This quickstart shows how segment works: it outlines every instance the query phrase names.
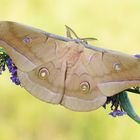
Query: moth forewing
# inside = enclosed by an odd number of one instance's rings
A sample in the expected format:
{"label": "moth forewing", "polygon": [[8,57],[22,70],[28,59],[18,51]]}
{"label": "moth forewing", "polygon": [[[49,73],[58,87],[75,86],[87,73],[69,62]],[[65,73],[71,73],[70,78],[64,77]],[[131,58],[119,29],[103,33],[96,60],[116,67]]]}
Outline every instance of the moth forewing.
{"label": "moth forewing", "polygon": [[13,60],[16,65],[20,70],[25,71],[29,71],[42,64],[45,62],[48,62],[52,60],[57,57],[56,54],[59,57],[63,55],[64,52],[66,47],[65,48],[67,42],[57,40],[53,38],[48,37],[45,33],[45,32],[35,28],[14,22],[4,21],[2,22],[0,22],[0,43],[3,48],[4,46],[4,48]]}
{"label": "moth forewing", "polygon": [[101,90],[103,94],[107,96],[111,96],[116,94],[129,88],[133,87],[140,86],[140,71],[139,73],[140,67],[140,60],[136,58],[133,56],[125,54],[120,52],[115,51],[111,51],[106,54],[104,54],[104,58],[103,61],[104,65],[110,70],[110,73],[108,74],[104,74],[104,78],[101,78],[101,80],[98,84],[99,89]]}

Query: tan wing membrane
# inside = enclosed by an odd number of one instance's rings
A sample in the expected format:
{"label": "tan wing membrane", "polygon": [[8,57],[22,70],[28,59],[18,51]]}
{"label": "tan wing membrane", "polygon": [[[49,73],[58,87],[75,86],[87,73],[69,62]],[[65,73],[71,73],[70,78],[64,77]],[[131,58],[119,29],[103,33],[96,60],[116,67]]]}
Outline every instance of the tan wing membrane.
{"label": "tan wing membrane", "polygon": [[[75,66],[68,70],[67,74],[66,85],[65,96],[64,96],[62,104],[63,104],[69,108],[73,109],[82,110],[95,109],[102,105],[104,105],[103,104],[105,100],[104,96],[112,96],[131,87],[133,87],[140,86],[140,72],[137,70],[140,70],[140,59],[133,57],[135,56],[128,55],[118,52],[112,51],[108,51],[103,54],[99,52],[93,51],[87,51],[87,50],[82,53],[80,58]],[[80,107],[80,103],[74,102],[77,98],[77,100],[82,99],[80,100],[84,99],[85,103],[87,101],[91,101],[91,102],[91,106],[89,106],[89,108],[82,102]],[[89,87],[86,85],[91,85],[89,86],[90,90],[87,93],[82,91],[81,84],[82,82],[85,86],[84,90]],[[96,102],[94,105],[92,102]],[[76,107],[77,104],[77,109]]]}
{"label": "tan wing membrane", "polygon": [[131,87],[136,87],[140,86],[140,80],[134,80],[130,81],[125,81],[115,82],[111,82],[103,83],[98,85],[99,88],[102,93],[107,96],[111,96],[115,95],[115,94],[123,91],[130,88]]}
{"label": "tan wing membrane", "polygon": [[61,93],[56,93],[48,89],[46,89],[48,88],[40,84],[37,83],[39,82],[32,81],[29,77],[27,72],[23,72],[19,70],[18,71],[18,76],[20,80],[21,84],[22,88],[23,87],[30,93],[34,96],[40,99],[40,100],[55,104],[59,104],[62,98],[63,94]]}
{"label": "tan wing membrane", "polygon": [[[59,55],[58,56],[58,57],[64,54],[65,50],[66,42],[54,39],[47,36],[44,31],[17,23],[13,22],[0,22],[0,45],[5,48],[8,53],[13,60],[16,65],[20,70],[25,71],[29,71],[42,64],[46,62],[48,62],[56,58],[56,53]],[[59,48],[56,47],[59,45]],[[61,53],[58,53],[56,52],[60,52]]]}
{"label": "tan wing membrane", "polygon": [[[6,22],[0,22],[0,45],[5,48],[5,49],[12,59],[18,68],[18,75],[22,86],[33,95],[42,100],[48,102],[57,104],[61,104],[66,107],[73,110],[78,111],[87,111],[97,109],[105,103],[107,96],[112,96],[131,87],[140,86],[140,59],[133,56],[122,53],[115,51],[100,49],[105,51],[100,51],[96,47],[92,47],[85,44],[80,41],[51,34],[35,28],[23,25],[18,23],[5,21]],[[93,48],[91,49],[86,49],[88,48]],[[87,48],[84,46],[88,46]]]}
{"label": "tan wing membrane", "polygon": [[61,104],[65,106],[70,109],[77,111],[87,111],[94,110],[98,108],[105,103],[106,99],[106,98],[99,90],[96,85],[96,81],[89,75],[88,74],[85,67],[83,65],[77,64],[74,69],[71,69],[71,70],[67,72],[67,76],[65,84],[65,93]]}
{"label": "tan wing membrane", "polygon": [[33,95],[37,97],[42,100],[53,103],[57,103],[57,104],[61,102],[64,92],[64,83],[66,67],[64,63],[63,65],[60,60],[60,62],[56,60],[56,62],[55,63],[51,62],[44,64],[40,66],[29,72],[26,72],[18,71],[18,76],[22,86],[27,90]]}
{"label": "tan wing membrane", "polygon": [[[103,94],[107,96],[111,96],[116,94],[129,88],[132,87],[140,86],[140,71],[139,73],[140,67],[140,59],[136,58],[133,56],[128,55],[118,52],[111,51],[104,55],[103,63],[103,67],[107,67],[105,68],[108,69],[109,73],[104,73],[103,77],[101,78],[100,79],[98,85],[99,89],[101,90]],[[103,81],[100,81],[101,80]]]}

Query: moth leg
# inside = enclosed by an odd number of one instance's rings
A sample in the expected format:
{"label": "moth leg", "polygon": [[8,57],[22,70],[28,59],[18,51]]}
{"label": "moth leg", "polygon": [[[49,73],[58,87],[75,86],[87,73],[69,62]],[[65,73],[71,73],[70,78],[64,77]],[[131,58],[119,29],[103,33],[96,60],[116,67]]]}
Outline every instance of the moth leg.
{"label": "moth leg", "polygon": [[101,52],[102,54],[102,60],[103,62],[103,57],[105,53],[105,51]]}
{"label": "moth leg", "polygon": [[96,38],[89,37],[87,38],[78,38],[83,41],[87,44],[89,43],[87,43],[88,41],[99,40]]}
{"label": "moth leg", "polygon": [[121,106],[126,113],[127,111],[127,115],[138,123],[140,124],[140,118],[135,111],[130,101],[126,91],[122,91],[124,92],[119,93],[119,99]]}

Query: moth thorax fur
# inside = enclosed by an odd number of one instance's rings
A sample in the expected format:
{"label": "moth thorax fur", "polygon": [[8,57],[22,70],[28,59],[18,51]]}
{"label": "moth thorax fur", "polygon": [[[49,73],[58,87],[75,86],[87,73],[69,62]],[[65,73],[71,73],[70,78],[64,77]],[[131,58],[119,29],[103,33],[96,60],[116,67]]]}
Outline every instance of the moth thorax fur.
{"label": "moth thorax fur", "polygon": [[77,44],[76,46],[72,46],[70,47],[68,53],[67,51],[66,57],[67,67],[69,68],[75,65],[79,59],[81,55],[84,50],[84,49],[83,45]]}

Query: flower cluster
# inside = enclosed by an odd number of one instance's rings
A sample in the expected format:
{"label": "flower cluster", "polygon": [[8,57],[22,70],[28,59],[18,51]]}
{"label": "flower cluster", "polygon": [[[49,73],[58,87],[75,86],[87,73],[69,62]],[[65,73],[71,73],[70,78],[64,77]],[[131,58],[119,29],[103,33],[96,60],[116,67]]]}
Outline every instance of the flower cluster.
{"label": "flower cluster", "polygon": [[106,110],[106,105],[111,103],[112,104],[111,107],[112,112],[109,113],[109,115],[111,115],[113,117],[126,115],[127,114],[122,108],[120,105],[120,101],[119,100],[118,95],[115,95],[111,97],[107,97],[107,101],[106,102],[103,106]]}
{"label": "flower cluster", "polygon": [[11,77],[10,78],[12,81],[13,82],[17,85],[20,85],[20,82],[17,76],[17,68],[10,57],[5,61],[7,62],[7,66],[9,70],[10,74],[11,72]]}
{"label": "flower cluster", "polygon": [[10,74],[11,72],[11,77],[10,78],[14,84],[15,82],[16,85],[20,85],[20,83],[19,79],[17,75],[17,68],[13,62],[12,60],[3,49],[0,49],[0,74],[2,74],[2,71],[5,71],[5,66],[7,66],[9,70]]}

